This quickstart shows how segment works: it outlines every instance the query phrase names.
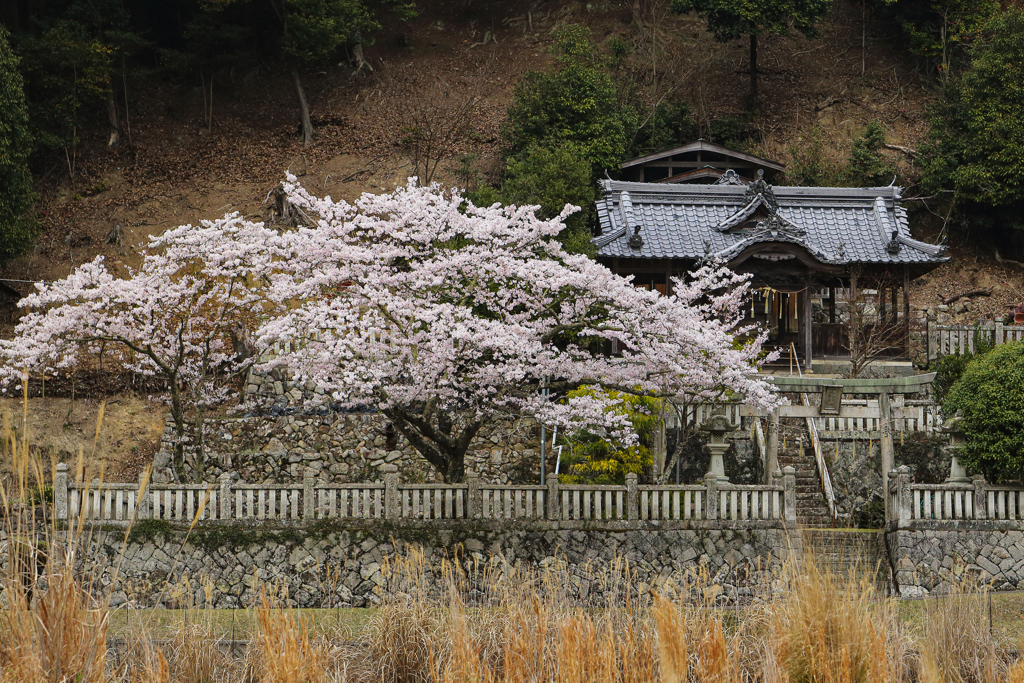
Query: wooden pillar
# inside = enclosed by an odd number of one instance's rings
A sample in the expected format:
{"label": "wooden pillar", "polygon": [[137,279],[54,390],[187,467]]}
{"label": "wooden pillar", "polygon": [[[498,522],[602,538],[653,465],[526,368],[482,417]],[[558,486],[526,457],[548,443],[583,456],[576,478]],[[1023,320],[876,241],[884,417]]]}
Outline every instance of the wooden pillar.
{"label": "wooden pillar", "polygon": [[896,324],[898,317],[898,304],[897,306],[898,298],[897,289],[894,285],[890,291],[891,302],[890,311],[891,319],[892,323]]}
{"label": "wooden pillar", "polygon": [[879,324],[882,324],[886,321],[888,313],[887,309],[886,292],[884,288],[879,283],[876,288],[878,299],[878,320]]}
{"label": "wooden pillar", "polygon": [[832,284],[829,288],[829,320],[830,324],[834,324],[836,321],[836,295],[835,297],[836,288]]}
{"label": "wooden pillar", "polygon": [[672,284],[671,280],[672,274],[672,260],[667,258],[666,263],[666,279],[665,292],[666,296],[671,295],[672,291]]}
{"label": "wooden pillar", "polygon": [[904,323],[905,346],[908,358],[911,358],[911,343],[910,334],[911,324],[909,291],[910,283],[909,264],[904,264],[903,273],[903,301]]}
{"label": "wooden pillar", "polygon": [[805,364],[807,371],[812,371],[812,331],[813,323],[812,318],[813,310],[812,299],[813,293],[812,284],[808,282],[804,292],[803,311],[804,324]]}

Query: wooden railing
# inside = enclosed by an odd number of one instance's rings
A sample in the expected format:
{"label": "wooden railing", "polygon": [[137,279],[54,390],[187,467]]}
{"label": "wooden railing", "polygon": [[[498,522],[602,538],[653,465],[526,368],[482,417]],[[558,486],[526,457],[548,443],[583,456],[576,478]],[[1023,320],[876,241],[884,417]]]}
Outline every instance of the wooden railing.
{"label": "wooden railing", "polygon": [[888,474],[887,494],[889,502],[887,523],[902,526],[918,521],[937,522],[987,521],[1024,523],[1024,488],[988,485],[982,477],[978,476],[968,483],[920,484],[912,482],[909,468],[902,467]]}
{"label": "wooden railing", "polygon": [[709,477],[699,485],[639,486],[636,474],[627,475],[625,485],[563,485],[551,478],[546,485],[496,485],[482,482],[473,474],[465,484],[402,484],[397,474],[386,474],[383,482],[360,484],[317,484],[310,470],[300,484],[250,484],[234,482],[229,474],[223,474],[217,484],[152,484],[144,488],[131,484],[69,482],[67,465],[61,463],[55,472],[54,517],[60,520],[83,520],[115,523],[143,519],[160,519],[184,524],[218,520],[300,522],[328,519],[437,521],[442,520],[485,520],[568,523],[667,522],[695,523],[713,520],[742,522],[759,521],[795,522],[795,472],[789,467],[768,486],[735,486]]}

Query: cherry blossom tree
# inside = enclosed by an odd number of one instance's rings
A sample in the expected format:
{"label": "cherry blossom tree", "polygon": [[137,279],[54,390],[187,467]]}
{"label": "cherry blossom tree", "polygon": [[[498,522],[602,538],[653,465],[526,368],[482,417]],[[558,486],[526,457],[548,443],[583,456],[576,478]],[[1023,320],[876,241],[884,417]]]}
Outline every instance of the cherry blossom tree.
{"label": "cherry blossom tree", "polygon": [[122,277],[109,270],[102,257],[81,266],[64,279],[37,285],[38,291],[19,302],[30,310],[17,325],[14,339],[0,341],[0,356],[6,362],[1,375],[6,384],[30,373],[72,372],[97,356],[126,370],[164,379],[168,388],[167,397],[176,432],[172,461],[175,475],[184,477],[188,417],[192,417],[194,437],[187,450],[195,454],[194,466],[202,475],[202,428],[204,411],[228,397],[230,381],[258,360],[259,348],[244,348],[255,318],[253,313],[267,304],[257,285],[274,256],[267,246],[277,233],[232,214],[220,220],[178,227],[151,239],[140,268]]}
{"label": "cherry blossom tree", "polygon": [[[262,370],[285,369],[326,389],[343,407],[370,406],[383,412],[448,483],[464,480],[466,451],[485,423],[505,415],[531,415],[553,426],[599,428],[625,444],[635,438],[607,393],[597,391],[552,403],[541,398],[542,386],[559,392],[586,385],[680,401],[742,399],[765,408],[775,405],[777,397],[755,373],[764,335],[741,325],[746,278],[709,265],[676,282],[671,297],[640,289],[585,256],[565,253],[555,239],[574,206],[550,221],[536,218],[537,207],[475,207],[456,192],[411,184],[386,195],[364,195],[353,204],[314,197],[289,177],[284,186],[289,200],[314,224],[280,234],[270,245],[275,254],[268,297],[284,312],[265,323],[257,333],[262,345],[288,341],[291,351],[262,366]],[[621,353],[605,353],[611,345]]]}

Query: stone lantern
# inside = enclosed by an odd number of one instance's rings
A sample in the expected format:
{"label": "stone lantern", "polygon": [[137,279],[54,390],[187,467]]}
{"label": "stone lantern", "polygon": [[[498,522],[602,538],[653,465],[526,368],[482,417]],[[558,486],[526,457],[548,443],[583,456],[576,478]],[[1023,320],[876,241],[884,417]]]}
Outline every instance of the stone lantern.
{"label": "stone lantern", "polygon": [[962,416],[959,411],[943,423],[942,432],[948,437],[948,444],[943,448],[951,455],[950,474],[945,483],[968,483],[972,481],[958,459],[958,453],[966,443],[966,438],[961,428]]}
{"label": "stone lantern", "polygon": [[700,429],[710,435],[707,446],[711,454],[709,470],[704,479],[706,479],[713,476],[719,483],[729,483],[724,470],[724,454],[729,449],[729,444],[726,438],[727,434],[738,429],[738,425],[732,423],[722,411],[716,411],[703,424]]}

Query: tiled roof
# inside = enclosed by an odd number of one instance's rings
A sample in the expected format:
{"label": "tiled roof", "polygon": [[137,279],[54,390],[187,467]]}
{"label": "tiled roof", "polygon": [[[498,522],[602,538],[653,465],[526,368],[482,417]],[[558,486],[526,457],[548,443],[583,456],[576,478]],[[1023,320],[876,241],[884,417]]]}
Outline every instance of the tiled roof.
{"label": "tiled roof", "polygon": [[[700,259],[714,256],[727,260],[756,242],[782,242],[802,245],[817,260],[834,265],[853,263],[914,264],[929,267],[948,260],[943,247],[913,240],[897,187],[847,188],[769,187],[765,198],[752,193],[752,188],[732,185],[672,185],[601,180],[602,197],[596,203],[602,234],[594,239],[599,257]],[[762,207],[772,215],[751,229],[742,225]],[[632,247],[629,239],[639,225],[642,244]]]}

